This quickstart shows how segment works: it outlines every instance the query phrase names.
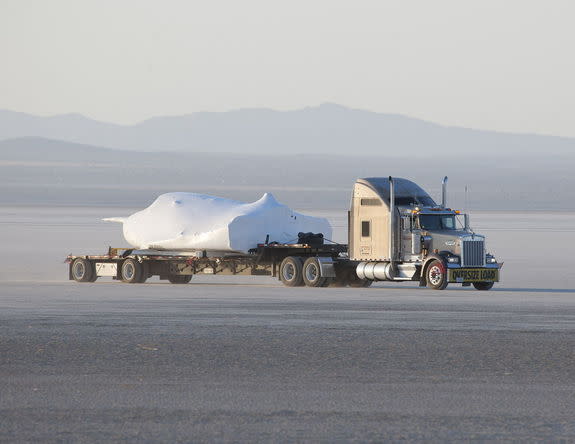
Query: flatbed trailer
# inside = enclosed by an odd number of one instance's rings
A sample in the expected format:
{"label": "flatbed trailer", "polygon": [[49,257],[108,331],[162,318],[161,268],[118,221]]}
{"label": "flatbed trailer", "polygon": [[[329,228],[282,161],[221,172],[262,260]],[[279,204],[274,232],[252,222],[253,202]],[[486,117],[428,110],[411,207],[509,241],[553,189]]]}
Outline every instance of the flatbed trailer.
{"label": "flatbed trailer", "polygon": [[[340,284],[343,279],[335,279],[340,276],[354,280],[354,265],[347,258],[347,244],[324,244],[320,245],[298,244],[274,244],[260,244],[247,255],[226,254],[214,256],[205,251],[189,253],[152,250],[140,250],[125,248],[109,248],[106,255],[68,255],[66,261],[69,265],[69,279],[79,282],[93,282],[100,277],[107,277],[127,283],[143,283],[149,278],[155,276],[174,284],[188,284],[195,274],[269,276],[276,277],[288,286],[298,286],[305,285],[317,287]],[[361,286],[365,286],[366,282],[360,282]],[[306,273],[302,273],[306,264]]]}

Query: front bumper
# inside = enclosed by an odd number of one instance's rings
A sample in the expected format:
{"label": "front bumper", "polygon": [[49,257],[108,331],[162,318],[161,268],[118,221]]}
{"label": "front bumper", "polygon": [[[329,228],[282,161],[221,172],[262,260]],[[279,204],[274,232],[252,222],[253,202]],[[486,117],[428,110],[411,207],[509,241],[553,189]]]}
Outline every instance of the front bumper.
{"label": "front bumper", "polygon": [[473,267],[475,268],[467,267],[463,268],[459,266],[454,266],[450,263],[447,270],[448,278],[448,282],[453,283],[480,282],[499,282],[500,276],[500,269],[502,264],[495,264],[484,267]]}

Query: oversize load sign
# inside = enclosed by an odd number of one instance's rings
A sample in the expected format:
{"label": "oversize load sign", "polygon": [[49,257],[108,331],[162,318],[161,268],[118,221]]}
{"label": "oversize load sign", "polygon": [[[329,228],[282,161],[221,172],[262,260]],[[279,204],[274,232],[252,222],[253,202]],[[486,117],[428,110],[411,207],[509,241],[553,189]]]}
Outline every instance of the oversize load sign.
{"label": "oversize load sign", "polygon": [[495,282],[499,281],[499,270],[494,268],[493,269],[487,268],[463,268],[459,269],[448,269],[448,280],[451,282]]}

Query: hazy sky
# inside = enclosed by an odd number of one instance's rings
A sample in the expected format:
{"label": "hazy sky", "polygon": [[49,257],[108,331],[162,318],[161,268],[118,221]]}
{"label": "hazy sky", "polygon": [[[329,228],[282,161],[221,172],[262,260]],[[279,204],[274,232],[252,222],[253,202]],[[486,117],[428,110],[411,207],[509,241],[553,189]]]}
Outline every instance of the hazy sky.
{"label": "hazy sky", "polygon": [[262,107],[284,110],[330,102],[382,112],[400,113],[445,124],[488,129],[575,136],[575,1],[486,0],[476,1],[453,0],[397,1],[230,0],[187,1],[101,0],[0,0],[0,108],[42,114],[77,112],[102,120],[130,123],[156,115]]}

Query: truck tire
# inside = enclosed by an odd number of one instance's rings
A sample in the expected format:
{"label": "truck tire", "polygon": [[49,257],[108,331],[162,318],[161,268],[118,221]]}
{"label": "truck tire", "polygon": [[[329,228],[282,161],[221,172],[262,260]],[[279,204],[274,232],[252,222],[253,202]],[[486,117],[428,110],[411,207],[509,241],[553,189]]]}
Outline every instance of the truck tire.
{"label": "truck tire", "polygon": [[446,288],[448,284],[447,277],[447,271],[445,266],[442,261],[437,260],[433,260],[427,268],[425,273],[427,285],[430,288],[438,290],[442,290]]}
{"label": "truck tire", "polygon": [[191,280],[193,276],[194,275],[169,275],[168,279],[170,283],[175,284],[188,284]]}
{"label": "truck tire", "polygon": [[366,288],[372,285],[373,281],[368,279],[360,279],[357,275],[355,271],[355,269],[350,269],[348,272],[347,281],[347,285],[348,285],[353,288]]}
{"label": "truck tire", "polygon": [[473,287],[474,285],[475,289],[482,291],[486,291],[490,290],[493,287],[494,283],[495,282],[473,282]]}
{"label": "truck tire", "polygon": [[349,269],[341,267],[337,267],[335,270],[336,276],[331,278],[327,278],[325,286],[333,288],[340,288],[347,287],[349,281],[348,277]]}
{"label": "truck tire", "polygon": [[368,279],[362,279],[356,278],[358,279],[353,280],[348,283],[349,287],[354,288],[367,288],[371,286],[373,282],[374,281],[372,281]]}
{"label": "truck tire", "polygon": [[303,269],[303,280],[306,286],[311,287],[321,287],[325,284],[327,279],[321,276],[321,265],[316,257],[310,257],[304,262]]}
{"label": "truck tire", "polygon": [[139,280],[138,283],[145,283],[148,278],[149,277],[150,277],[149,271],[150,269],[149,263],[144,261],[144,262],[141,263],[142,267],[142,272]]}
{"label": "truck tire", "polygon": [[324,287],[335,288],[342,288],[347,286],[347,283],[341,282],[342,281],[337,281],[336,278],[325,278],[327,279],[324,285],[323,284]]}
{"label": "truck tire", "polygon": [[129,258],[122,262],[121,267],[120,273],[122,281],[126,283],[140,283],[142,278],[143,272],[143,265],[135,259]]}
{"label": "truck tire", "polygon": [[337,285],[334,277],[327,277],[326,276],[325,281],[322,286],[323,287],[341,287],[341,285]]}
{"label": "truck tire", "polygon": [[302,273],[303,266],[302,265],[302,259],[298,257],[294,256],[288,256],[281,262],[279,271],[280,279],[285,286],[293,287],[300,286],[304,285]]}
{"label": "truck tire", "polygon": [[71,274],[73,279],[78,282],[93,282],[95,281],[94,277],[96,273],[95,274],[94,266],[92,262],[86,259],[80,258],[75,258],[71,265]]}

